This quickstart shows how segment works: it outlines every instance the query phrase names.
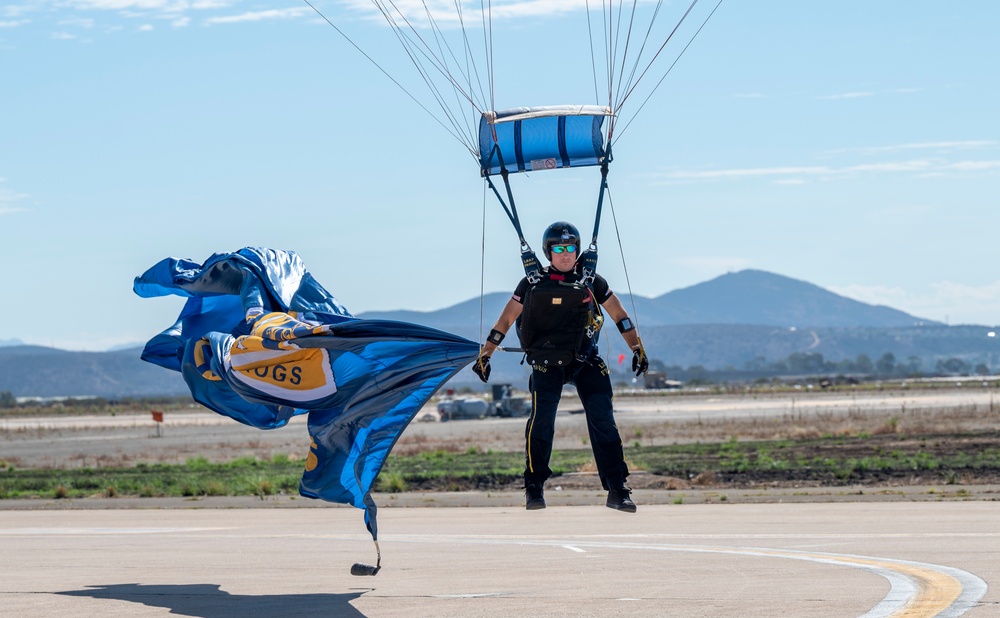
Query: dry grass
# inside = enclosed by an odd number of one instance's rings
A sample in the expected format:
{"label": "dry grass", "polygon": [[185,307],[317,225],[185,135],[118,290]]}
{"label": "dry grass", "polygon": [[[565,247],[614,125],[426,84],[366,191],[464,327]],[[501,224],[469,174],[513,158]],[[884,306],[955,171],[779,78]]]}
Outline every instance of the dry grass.
{"label": "dry grass", "polygon": [[[848,414],[820,413],[806,417],[786,414],[779,417],[754,417],[743,419],[732,419],[662,422],[643,426],[641,434],[643,444],[658,444],[725,441],[734,437],[743,440],[813,439],[828,436],[900,435],[907,436],[963,433],[997,429],[1000,425],[1000,413],[985,406],[971,405],[924,410],[893,412],[852,410]],[[623,437],[628,435],[629,428],[622,426]]]}
{"label": "dry grass", "polygon": [[[697,443],[716,443],[731,440],[811,440],[825,437],[910,436],[952,434],[987,431],[1000,429],[1000,405],[963,405],[928,409],[867,410],[861,407],[855,407],[846,412],[786,413],[779,416],[735,417],[730,418],[633,422],[624,414],[619,419],[619,428],[625,447]],[[483,451],[518,451],[524,448],[524,432],[509,425],[502,430],[480,430],[473,421],[462,421],[463,429],[467,430],[460,441],[448,436],[430,437],[425,434],[404,434],[392,452],[407,455],[428,451],[463,452],[470,448],[477,448]],[[585,425],[565,422],[562,415],[557,421],[555,449],[589,448],[589,441]]]}
{"label": "dry grass", "polygon": [[[902,390],[881,397],[882,408],[875,407],[869,395],[826,394],[771,396],[756,394],[724,394],[698,397],[667,395],[624,395],[614,400],[624,411],[617,417],[625,448],[680,444],[759,440],[813,440],[825,437],[864,437],[942,435],[1000,430],[1000,403],[993,403],[993,392],[1000,402],[1000,390],[979,390],[978,405],[964,403],[969,399],[942,393],[940,408],[901,403],[887,410],[884,402],[913,400]],[[182,433],[182,428],[166,425],[163,439],[154,439],[149,421],[133,426],[129,418],[122,427],[89,426],[87,421],[69,428],[0,427],[0,451],[4,452],[3,460],[16,468],[90,467],[95,468],[129,467],[139,463],[183,463],[191,457],[203,457],[214,463],[247,456],[267,460],[280,453],[304,459],[309,447],[304,425],[267,432],[248,433],[232,424],[202,424],[199,418],[186,417],[198,424]],[[427,452],[464,453],[474,448],[482,452],[523,452],[525,418],[508,421],[456,421],[445,423],[413,423],[394,447],[393,455],[407,456]],[[558,415],[554,448],[558,450],[589,449],[590,444],[583,415]],[[762,412],[757,416],[724,415],[720,412],[728,403],[766,403],[772,415]],[[714,411],[692,419],[691,407],[721,401]],[[836,397],[849,402],[836,409],[828,405]],[[949,400],[963,403],[949,406]]]}

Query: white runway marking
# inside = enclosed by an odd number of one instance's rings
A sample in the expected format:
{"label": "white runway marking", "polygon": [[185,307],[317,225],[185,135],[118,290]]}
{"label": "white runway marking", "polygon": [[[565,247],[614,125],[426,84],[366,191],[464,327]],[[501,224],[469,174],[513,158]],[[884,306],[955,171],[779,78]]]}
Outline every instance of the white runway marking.
{"label": "white runway marking", "polygon": [[63,527],[59,528],[50,527],[48,528],[14,528],[4,530],[0,529],[0,536],[80,536],[103,535],[152,534],[163,534],[226,530],[229,528],[214,528],[204,527],[198,528],[184,527],[138,528],[125,528]]}
{"label": "white runway marking", "polygon": [[[796,560],[858,569],[880,576],[888,582],[890,589],[883,599],[860,618],[892,618],[906,616],[910,618],[957,618],[976,606],[988,590],[987,583],[974,574],[953,567],[881,557],[762,547],[671,543],[666,540],[693,539],[712,540],[817,539],[872,538],[903,537],[907,538],[997,536],[993,533],[891,534],[789,534],[623,535],[611,540],[606,536],[563,538],[530,538],[498,535],[476,536],[428,535],[383,536],[381,540],[400,543],[470,545],[512,545],[559,548],[591,558],[594,550],[634,550],[735,555]],[[22,527],[0,530],[0,537],[33,536],[82,536],[210,533],[214,536],[244,537],[244,532],[238,527]],[[280,533],[254,534],[271,538],[286,536],[352,540],[364,539],[364,535],[290,534]],[[444,596],[459,598],[505,596],[495,592]]]}
{"label": "white runway marking", "polygon": [[617,549],[724,554],[800,560],[861,569],[881,576],[889,582],[890,590],[882,600],[859,618],[889,618],[905,616],[912,618],[956,618],[966,613],[986,594],[988,587],[985,581],[973,574],[952,567],[916,562],[866,556],[766,548],[584,541],[518,539],[509,537],[464,537],[437,536],[433,537],[391,537],[394,542],[477,544],[507,544],[558,547],[584,553],[589,549]]}
{"label": "white runway marking", "polygon": [[506,596],[504,593],[471,593],[469,594],[434,595],[431,595],[432,598],[451,599],[478,598],[494,598]]}

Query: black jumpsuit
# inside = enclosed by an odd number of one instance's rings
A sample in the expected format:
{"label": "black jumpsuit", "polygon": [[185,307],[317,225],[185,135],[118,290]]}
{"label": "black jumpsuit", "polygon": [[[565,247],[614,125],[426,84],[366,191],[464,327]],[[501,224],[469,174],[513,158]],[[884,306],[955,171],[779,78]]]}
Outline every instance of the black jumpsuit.
{"label": "black jumpsuit", "polygon": [[[603,359],[598,355],[596,338],[584,361],[576,361],[565,367],[533,365],[529,387],[532,397],[532,409],[526,425],[526,464],[524,476],[526,485],[540,485],[553,474],[549,466],[553,442],[557,407],[560,400],[564,384],[575,383],[585,411],[590,441],[602,484],[605,490],[622,486],[629,473],[624,458],[622,442],[613,414],[613,394],[609,370]],[[605,278],[597,275],[591,287],[597,302],[602,304],[613,295]],[[520,281],[513,295],[514,301],[521,302],[530,286],[526,278]],[[568,273],[566,279],[579,278],[579,273]]]}

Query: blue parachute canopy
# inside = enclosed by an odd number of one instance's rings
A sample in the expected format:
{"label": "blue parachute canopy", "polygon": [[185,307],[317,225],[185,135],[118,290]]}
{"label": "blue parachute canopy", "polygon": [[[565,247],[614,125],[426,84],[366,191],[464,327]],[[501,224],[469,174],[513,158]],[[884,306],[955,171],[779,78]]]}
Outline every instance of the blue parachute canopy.
{"label": "blue parachute canopy", "polygon": [[600,165],[607,154],[602,133],[602,124],[605,117],[613,115],[611,108],[599,106],[563,106],[524,107],[485,113],[481,117],[479,131],[480,172],[484,176],[500,173],[503,166],[510,173],[574,167]]}

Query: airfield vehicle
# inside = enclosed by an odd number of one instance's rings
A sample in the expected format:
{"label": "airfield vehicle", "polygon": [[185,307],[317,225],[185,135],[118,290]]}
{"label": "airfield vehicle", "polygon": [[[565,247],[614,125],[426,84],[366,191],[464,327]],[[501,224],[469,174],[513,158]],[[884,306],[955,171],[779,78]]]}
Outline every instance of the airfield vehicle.
{"label": "airfield vehicle", "polygon": [[481,397],[455,397],[453,391],[449,391],[446,395],[437,405],[439,421],[479,419],[489,417],[507,418],[525,416],[530,412],[530,399],[523,396],[515,396],[513,387],[509,384],[493,384],[492,389],[492,404]]}

